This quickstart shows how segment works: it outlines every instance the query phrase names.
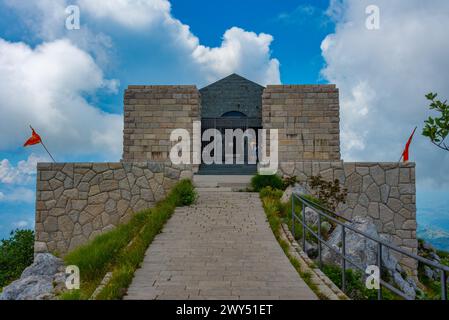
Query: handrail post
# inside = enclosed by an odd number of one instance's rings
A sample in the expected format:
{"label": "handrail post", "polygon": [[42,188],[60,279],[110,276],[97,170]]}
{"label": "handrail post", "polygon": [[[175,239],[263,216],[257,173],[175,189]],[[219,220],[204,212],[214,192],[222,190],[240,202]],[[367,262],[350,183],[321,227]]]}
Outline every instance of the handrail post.
{"label": "handrail post", "polygon": [[342,225],[342,268],[342,290],[345,294],[346,288],[346,274],[345,276],[346,270],[346,232],[345,227],[346,226]]}
{"label": "handrail post", "polygon": [[447,300],[447,276],[445,270],[441,270],[441,300]]}
{"label": "handrail post", "polygon": [[321,215],[318,211],[318,249],[319,263],[319,267],[322,268],[322,255],[321,240],[322,242],[321,235]]}
{"label": "handrail post", "polygon": [[295,196],[296,195],[292,194],[292,202],[291,206],[292,210],[291,209],[292,215],[292,234],[294,239],[296,239],[295,228],[295,210],[294,206]]}
{"label": "handrail post", "polygon": [[382,245],[379,241],[378,243],[378,255],[377,259],[379,272],[378,287],[379,285],[378,294],[378,300],[382,300],[382,287],[381,283],[382,267]]}
{"label": "handrail post", "polygon": [[307,252],[306,247],[306,225],[305,212],[306,206],[304,202],[303,203],[302,218],[303,226],[302,239],[303,249],[305,253]]}

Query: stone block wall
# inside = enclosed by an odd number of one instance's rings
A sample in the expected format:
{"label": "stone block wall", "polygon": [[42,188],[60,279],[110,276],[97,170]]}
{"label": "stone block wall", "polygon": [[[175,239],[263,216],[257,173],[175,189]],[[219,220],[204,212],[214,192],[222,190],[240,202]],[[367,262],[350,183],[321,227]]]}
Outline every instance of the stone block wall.
{"label": "stone block wall", "polygon": [[169,154],[172,147],[177,142],[170,142],[170,135],[173,129],[187,129],[192,136],[192,127],[193,121],[200,121],[200,98],[198,90],[195,86],[178,86],[129,86],[125,92],[124,101],[124,142],[123,161],[144,161],[149,160],[164,161],[169,159]]}
{"label": "stone block wall", "polygon": [[[365,217],[373,221],[379,233],[385,236],[396,245],[417,254],[417,242],[416,231],[417,227],[416,212],[415,163],[345,163],[341,161],[328,162],[324,161],[305,161],[303,162],[286,162],[281,164],[280,170],[282,174],[290,176],[297,176],[299,181],[306,182],[311,175],[315,176],[319,174],[328,181],[339,179],[342,185],[348,189],[347,203],[338,207],[337,213],[348,219],[358,216]],[[417,264],[415,260],[398,255],[402,264],[411,271],[416,272]]]}
{"label": "stone block wall", "polygon": [[37,179],[35,240],[35,252],[56,252],[60,254],[64,254],[102,233],[110,230],[120,224],[128,221],[133,213],[153,206],[154,203],[164,198],[169,191],[180,179],[192,177],[192,169],[188,166],[174,166],[169,163],[153,162],[133,163],[88,163],[38,164]]}
{"label": "stone block wall", "polygon": [[263,94],[262,121],[263,129],[279,129],[279,161],[322,160],[340,160],[339,97],[339,92],[335,85],[268,85]]}

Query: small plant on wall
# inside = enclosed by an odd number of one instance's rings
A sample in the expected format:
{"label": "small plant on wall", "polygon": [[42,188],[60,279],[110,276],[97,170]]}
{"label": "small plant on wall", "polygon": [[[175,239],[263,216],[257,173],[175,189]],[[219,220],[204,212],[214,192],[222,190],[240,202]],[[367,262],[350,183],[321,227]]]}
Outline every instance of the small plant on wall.
{"label": "small plant on wall", "polygon": [[279,176],[275,175],[261,175],[257,174],[259,175],[254,176],[251,181],[251,185],[254,191],[259,192],[264,188],[268,186],[269,186],[274,189],[277,189],[284,190],[284,184],[282,180]]}
{"label": "small plant on wall", "polygon": [[316,176],[311,176],[309,181],[309,185],[313,191],[315,195],[323,206],[330,210],[335,212],[336,209],[340,203],[346,203],[346,200],[348,192],[347,188],[342,188],[338,179],[331,181],[324,180],[321,175]]}
{"label": "small plant on wall", "polygon": [[286,189],[291,186],[295,186],[295,185],[298,181],[296,176],[291,176],[293,177],[284,177],[283,179],[283,183],[284,189]]}

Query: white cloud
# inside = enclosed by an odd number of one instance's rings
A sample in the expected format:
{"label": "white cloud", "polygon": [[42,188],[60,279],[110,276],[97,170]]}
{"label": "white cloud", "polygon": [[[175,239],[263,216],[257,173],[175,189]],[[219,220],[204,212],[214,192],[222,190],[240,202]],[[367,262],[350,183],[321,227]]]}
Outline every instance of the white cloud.
{"label": "white cloud", "polygon": [[[79,0],[69,4],[79,4],[81,8],[81,30],[73,32],[65,30],[65,7],[70,3],[66,0],[26,2],[6,0],[7,4],[19,13],[34,36],[46,42],[34,47],[22,42],[11,42],[0,38],[0,106],[1,121],[0,132],[0,150],[10,150],[22,145],[29,135],[29,124],[33,125],[57,160],[63,160],[68,155],[99,155],[111,161],[117,160],[121,157],[123,116],[104,112],[87,100],[86,96],[94,95],[100,90],[116,93],[117,81],[106,79],[100,66],[108,64],[108,51],[114,44],[110,37],[104,33],[103,23],[116,24],[129,33],[129,37],[142,32],[148,32],[148,36],[161,41],[160,46],[169,45],[189,71],[195,70],[191,77],[193,81],[211,82],[235,72],[262,84],[280,83],[279,61],[271,57],[270,45],[273,40],[272,36],[264,33],[258,34],[234,27],[225,32],[221,46],[212,48],[202,45],[197,37],[191,32],[189,27],[172,16],[170,2],[166,0],[141,0],[89,1]],[[122,61],[122,67],[126,67],[127,61]],[[122,112],[121,106],[117,106],[117,112]],[[119,46],[113,50],[122,50]]]}
{"label": "white cloud", "polygon": [[64,22],[66,17],[65,10],[67,6],[66,0],[49,0],[27,1],[7,0],[3,0],[6,5],[16,10],[20,15],[22,19],[21,19],[30,30],[32,30],[32,35],[47,40],[52,40],[61,36],[65,31],[65,24],[60,22]]}
{"label": "white cloud", "polygon": [[[42,157],[31,154],[27,160],[22,160],[18,162],[17,166],[13,166],[8,159],[3,159],[0,163],[0,183],[7,184],[27,184],[33,181],[36,173],[36,167],[38,162],[48,162],[48,157]],[[3,197],[7,197],[3,194],[2,192]]]}
{"label": "white cloud", "polygon": [[174,17],[171,12],[171,3],[167,0],[78,0],[74,2],[80,6],[82,27],[78,32],[67,32],[63,29],[65,16],[62,10],[69,3],[64,0],[54,2],[46,0],[38,4],[18,4],[9,0],[11,7],[17,9],[31,21],[38,26],[39,33],[47,40],[53,40],[59,37],[69,37],[71,41],[102,60],[101,65],[105,64],[105,55],[112,44],[110,38],[98,30],[101,36],[95,35],[86,22],[97,21],[96,28],[110,29],[112,23],[129,30],[130,37],[143,31],[148,33],[148,37],[160,38],[161,46],[171,44],[173,50],[177,51],[178,56],[182,57],[183,63],[191,65],[193,69],[199,69],[201,78],[211,82],[235,72],[262,84],[280,84],[279,60],[271,58],[270,45],[274,38],[269,34],[249,32],[237,27],[233,27],[225,31],[220,47],[208,47],[201,44],[200,39],[190,31],[190,27]]}
{"label": "white cloud", "polygon": [[18,220],[20,221],[16,221],[12,223],[13,227],[16,228],[20,228],[18,229],[24,228],[30,225],[30,223],[28,221],[24,220]]}
{"label": "white cloud", "polygon": [[78,154],[106,153],[111,160],[120,158],[123,122],[122,116],[106,113],[89,104],[84,97],[101,89],[115,91],[117,85],[116,81],[104,79],[102,71],[88,54],[75,46],[69,40],[61,40],[45,43],[33,49],[23,43],[13,43],[0,39],[0,92],[2,123],[0,130],[0,149],[16,148],[24,143],[30,134],[28,125],[32,124],[56,157],[74,152]]}
{"label": "white cloud", "polygon": [[22,187],[18,187],[16,188],[9,188],[9,190],[8,191],[0,192],[0,203],[3,202],[26,203],[27,203],[31,204],[35,202],[35,193],[33,190],[26,188]]}
{"label": "white cloud", "polygon": [[449,69],[449,42],[445,31],[449,28],[449,2],[444,0],[434,0],[431,5],[418,0],[374,1],[380,8],[380,30],[368,31],[365,26],[365,9],[373,1],[349,0],[333,0],[328,11],[336,23],[336,31],[325,39],[322,44],[322,53],[327,65],[322,71],[324,78],[338,85],[341,94],[342,142],[344,160],[389,161],[397,161],[412,130],[417,124],[419,128],[411,149],[411,159],[417,162],[418,184],[449,184],[449,154],[436,149],[420,134],[423,122],[429,116],[428,103],[423,95],[434,90],[449,99],[449,73],[444,71]]}
{"label": "white cloud", "polygon": [[318,9],[312,5],[308,4],[304,4],[297,6],[293,11],[289,12],[285,12],[281,13],[277,16],[277,20],[284,23],[289,24],[301,24],[307,21],[308,20],[317,13]]}
{"label": "white cloud", "polygon": [[113,1],[91,0],[78,0],[82,10],[87,10],[91,16],[105,20],[114,21],[120,25],[128,28],[149,30],[163,34],[170,38],[173,44],[181,49],[180,54],[187,54],[190,62],[200,68],[204,77],[209,81],[214,81],[235,72],[262,84],[280,84],[279,60],[271,58],[270,44],[273,40],[273,36],[263,33],[257,34],[253,32],[249,32],[237,27],[232,27],[224,33],[222,42],[220,47],[208,47],[200,44],[200,40],[190,31],[190,27],[172,16],[170,2],[166,0],[119,0]]}
{"label": "white cloud", "polygon": [[279,61],[276,59],[270,59],[270,45],[273,40],[273,36],[262,33],[258,35],[253,32],[248,32],[240,28],[234,27],[225,32],[221,46],[215,48],[211,48],[199,45],[194,49],[192,55],[195,60],[201,67],[209,82],[230,74],[235,71],[250,78],[262,84],[280,84]]}
{"label": "white cloud", "polygon": [[169,15],[171,7],[170,2],[166,0],[115,0],[111,1],[95,0],[77,0],[82,9],[85,10],[94,17],[108,21],[113,20],[124,26],[137,29],[151,26],[161,22]]}

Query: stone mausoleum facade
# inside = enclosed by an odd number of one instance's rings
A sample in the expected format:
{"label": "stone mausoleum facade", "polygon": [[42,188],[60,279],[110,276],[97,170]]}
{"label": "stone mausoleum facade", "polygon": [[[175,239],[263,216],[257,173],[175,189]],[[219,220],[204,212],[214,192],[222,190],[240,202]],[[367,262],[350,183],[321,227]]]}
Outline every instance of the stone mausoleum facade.
{"label": "stone mausoleum facade", "polygon": [[[256,167],[246,163],[242,165],[173,165],[169,159],[169,153],[175,142],[170,142],[170,135],[174,129],[183,128],[193,134],[193,122],[201,122],[201,131],[212,128],[222,132],[226,129],[279,129],[279,175],[298,176],[300,181],[307,181],[310,176],[320,174],[326,179],[338,179],[349,191],[347,203],[339,208],[339,213],[349,219],[358,216],[367,217],[375,223],[379,232],[401,247],[417,254],[415,190],[415,164],[411,163],[345,162],[341,159],[340,138],[339,92],[335,85],[269,85],[264,87],[237,75],[233,74],[200,90],[191,85],[164,86],[160,85],[147,85],[129,86],[124,95],[124,135],[123,158],[120,163],[78,163],[38,164],[37,181],[35,252],[56,252],[63,254],[128,220],[134,212],[149,207],[164,197],[173,185],[182,178],[191,178],[195,174],[256,174]],[[402,257],[400,262],[408,269],[415,272],[417,268],[415,261]]]}

